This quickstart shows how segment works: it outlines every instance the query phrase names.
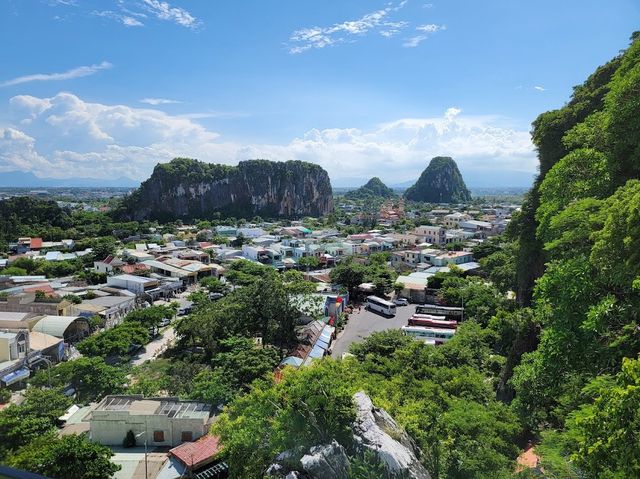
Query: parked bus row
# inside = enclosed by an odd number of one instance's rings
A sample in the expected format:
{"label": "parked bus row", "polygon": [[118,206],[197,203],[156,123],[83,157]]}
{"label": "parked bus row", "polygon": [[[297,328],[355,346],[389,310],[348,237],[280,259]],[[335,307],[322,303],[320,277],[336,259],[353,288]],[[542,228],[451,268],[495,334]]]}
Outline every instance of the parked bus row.
{"label": "parked bus row", "polygon": [[416,307],[416,312],[408,321],[408,325],[401,328],[403,333],[428,344],[437,345],[445,343],[453,337],[456,331],[459,322],[450,318],[450,316],[426,313],[426,311],[434,311],[447,312],[454,308],[438,309],[446,307],[440,307],[436,305],[424,305]]}

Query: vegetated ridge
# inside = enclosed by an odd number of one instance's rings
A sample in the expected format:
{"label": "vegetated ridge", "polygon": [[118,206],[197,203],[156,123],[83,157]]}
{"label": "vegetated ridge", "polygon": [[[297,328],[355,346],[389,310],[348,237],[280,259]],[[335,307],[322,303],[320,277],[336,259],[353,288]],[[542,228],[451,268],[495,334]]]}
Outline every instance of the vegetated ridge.
{"label": "vegetated ridge", "polygon": [[396,195],[394,191],[383,183],[378,177],[372,177],[366,184],[355,190],[350,191],[345,194],[345,198],[355,200],[364,200],[378,198],[390,198]]}

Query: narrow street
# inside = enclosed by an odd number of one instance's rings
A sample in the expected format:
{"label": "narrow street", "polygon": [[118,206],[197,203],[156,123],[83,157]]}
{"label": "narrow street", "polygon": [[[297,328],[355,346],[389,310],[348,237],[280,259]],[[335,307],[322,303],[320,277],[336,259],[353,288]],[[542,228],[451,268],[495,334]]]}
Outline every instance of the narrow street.
{"label": "narrow street", "polygon": [[139,365],[148,360],[153,360],[171,344],[175,338],[174,326],[169,326],[163,331],[162,331],[160,336],[149,343],[142,349],[140,353],[132,359],[131,364],[135,366]]}

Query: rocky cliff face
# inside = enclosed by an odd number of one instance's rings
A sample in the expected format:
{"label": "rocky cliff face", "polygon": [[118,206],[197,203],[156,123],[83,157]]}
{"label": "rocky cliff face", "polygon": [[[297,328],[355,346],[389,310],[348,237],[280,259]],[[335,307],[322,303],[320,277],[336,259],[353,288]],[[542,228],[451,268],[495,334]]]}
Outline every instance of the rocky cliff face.
{"label": "rocky cliff face", "polygon": [[267,471],[265,477],[277,479],[349,479],[351,475],[351,465],[353,454],[371,453],[379,466],[380,477],[389,479],[396,478],[431,479],[430,475],[419,460],[420,451],[410,437],[393,419],[387,412],[374,406],[368,396],[363,392],[358,392],[354,396],[357,415],[353,426],[353,451],[348,451],[335,441],[326,445],[315,446],[306,451],[287,451],[279,455]]}
{"label": "rocky cliff face", "polygon": [[404,197],[409,200],[436,203],[457,203],[466,202],[471,200],[471,195],[465,184],[461,174],[454,160],[449,157],[435,157],[431,161],[427,168],[423,172],[417,182],[406,191]]}
{"label": "rocky cliff face", "polygon": [[333,211],[332,190],[327,172],[318,165],[298,161],[276,162],[265,160],[252,160],[240,162],[237,167],[211,164],[189,159],[177,158],[168,163],[156,165],[151,177],[141,184],[140,188],[125,200],[123,216],[136,220],[151,219],[164,220],[197,218],[201,219],[212,218],[218,214],[222,216],[249,217],[256,215],[267,217],[279,217],[322,216]]}

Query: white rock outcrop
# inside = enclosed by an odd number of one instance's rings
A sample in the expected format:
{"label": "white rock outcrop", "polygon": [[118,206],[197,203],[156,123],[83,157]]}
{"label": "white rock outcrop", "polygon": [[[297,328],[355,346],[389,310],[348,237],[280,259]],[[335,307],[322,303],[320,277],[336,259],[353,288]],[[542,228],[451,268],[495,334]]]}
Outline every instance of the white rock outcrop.
{"label": "white rock outcrop", "polygon": [[[396,477],[420,479],[431,479],[430,475],[420,462],[419,457],[420,452],[411,438],[385,410],[375,407],[367,394],[358,391],[353,398],[357,413],[356,419],[352,425],[354,446],[358,451],[371,451],[380,462],[386,466],[390,478]],[[284,479],[350,479],[350,463],[349,456],[345,448],[334,440],[330,444],[315,446],[306,451],[292,450],[281,453],[266,472],[266,477]],[[297,456],[300,460],[296,461]]]}
{"label": "white rock outcrop", "polygon": [[353,426],[355,442],[362,447],[373,451],[387,467],[391,473],[402,474],[408,474],[410,478],[423,479],[431,479],[430,475],[418,459],[419,450],[408,434],[395,421],[385,410],[375,407],[368,395],[363,392],[359,392],[354,395],[354,400],[357,410],[357,418]]}

